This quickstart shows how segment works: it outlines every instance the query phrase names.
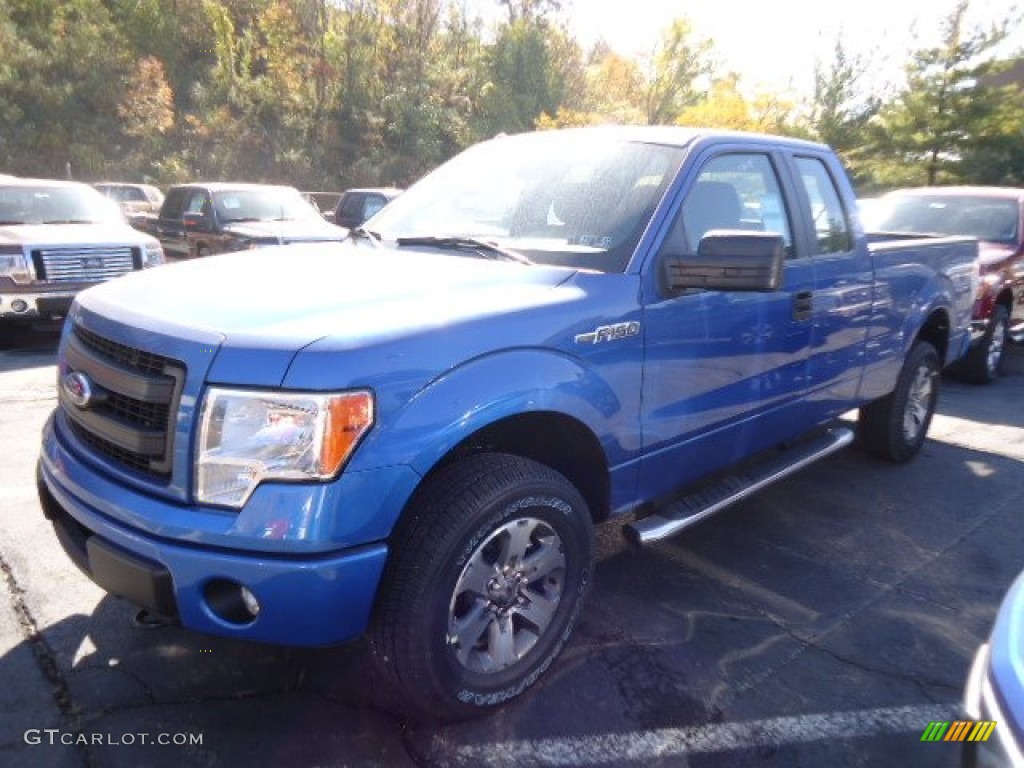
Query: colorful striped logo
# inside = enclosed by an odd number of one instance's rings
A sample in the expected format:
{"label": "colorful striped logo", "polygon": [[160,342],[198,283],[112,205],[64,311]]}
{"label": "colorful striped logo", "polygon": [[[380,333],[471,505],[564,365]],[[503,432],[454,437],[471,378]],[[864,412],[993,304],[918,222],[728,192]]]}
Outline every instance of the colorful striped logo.
{"label": "colorful striped logo", "polygon": [[960,742],[968,741],[975,742],[983,742],[988,740],[996,725],[996,721],[947,721],[943,722],[934,721],[930,722],[919,740],[933,742],[937,741]]}

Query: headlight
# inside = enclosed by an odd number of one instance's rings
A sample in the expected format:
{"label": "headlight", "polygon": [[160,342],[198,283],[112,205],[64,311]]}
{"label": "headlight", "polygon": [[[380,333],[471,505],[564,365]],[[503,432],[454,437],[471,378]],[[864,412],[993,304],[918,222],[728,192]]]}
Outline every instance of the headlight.
{"label": "headlight", "polygon": [[154,243],[145,245],[142,267],[146,268],[158,266],[164,264],[165,260],[162,246],[158,243]]}
{"label": "headlight", "polygon": [[28,264],[25,258],[23,250],[20,246],[0,246],[0,275],[10,276],[15,282],[23,283],[31,281],[31,276],[28,269]]}
{"label": "headlight", "polygon": [[981,299],[1004,282],[1002,275],[995,273],[991,273],[980,277],[976,298]]}
{"label": "headlight", "polygon": [[326,480],[334,477],[374,422],[374,396],[366,390],[332,394],[264,392],[210,388],[202,405],[200,436],[197,464],[197,501],[240,509],[263,480],[303,481]]}

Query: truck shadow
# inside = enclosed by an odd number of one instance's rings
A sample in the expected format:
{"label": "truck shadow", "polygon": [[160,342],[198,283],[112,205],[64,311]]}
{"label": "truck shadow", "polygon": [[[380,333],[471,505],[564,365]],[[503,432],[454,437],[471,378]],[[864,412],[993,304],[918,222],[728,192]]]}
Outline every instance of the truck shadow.
{"label": "truck shadow", "polygon": [[[153,766],[265,764],[270,765],[313,765],[334,764],[385,765],[410,764],[401,745],[402,723],[378,710],[362,664],[362,648],[358,644],[321,651],[251,644],[193,633],[175,626],[141,630],[133,625],[134,607],[110,596],[102,598],[90,615],[74,614],[35,633],[21,621],[23,640],[0,657],[0,680],[9,681],[17,708],[0,692],[0,763],[13,766],[65,765],[71,762],[53,763],[50,751],[76,752],[87,765],[116,763]],[[160,745],[143,741],[137,734],[198,734],[202,743]],[[59,727],[67,743],[30,745],[25,731]],[[103,734],[103,743],[94,743],[95,734]]]}
{"label": "truck shadow", "polygon": [[62,322],[53,322],[33,327],[24,326],[0,327],[0,373],[54,365],[62,326]]}
{"label": "truck shadow", "polygon": [[[637,552],[611,543],[613,525],[601,526],[595,583],[577,631],[544,680],[519,700],[475,721],[446,726],[408,723],[388,713],[361,643],[325,650],[289,649],[199,635],[175,626],[146,631],[132,627],[133,606],[104,596],[89,615],[73,614],[38,631],[23,627],[24,639],[0,658],[0,679],[37,691],[29,707],[0,706],[0,734],[17,734],[17,741],[0,744],[5,764],[40,766],[38,748],[22,744],[20,728],[60,727],[81,734],[201,733],[200,746],[87,745],[86,764],[205,765],[453,765],[467,755],[486,758],[480,764],[511,765],[487,745],[552,739],[569,743],[595,736],[750,721],[786,713],[812,714],[866,710],[885,704],[956,704],[971,654],[987,632],[996,607],[1017,566],[1020,536],[992,536],[992,530],[1011,530],[1021,491],[1011,461],[994,455],[981,469],[976,454],[946,444],[930,444],[913,463],[896,467],[847,449],[674,538]],[[854,765],[873,755],[883,765],[889,742],[862,740],[829,745],[829,765]],[[797,742],[775,746],[782,764],[817,764]],[[901,741],[900,764],[922,765],[917,735]],[[610,765],[629,764],[625,754],[604,761]]]}
{"label": "truck shadow", "polygon": [[952,375],[948,375],[943,378],[937,413],[944,415],[988,425],[999,425],[1024,429],[1024,409],[1019,406],[1024,400],[1024,345],[1010,344],[1006,350],[1000,377],[989,385],[978,385],[965,382]]}

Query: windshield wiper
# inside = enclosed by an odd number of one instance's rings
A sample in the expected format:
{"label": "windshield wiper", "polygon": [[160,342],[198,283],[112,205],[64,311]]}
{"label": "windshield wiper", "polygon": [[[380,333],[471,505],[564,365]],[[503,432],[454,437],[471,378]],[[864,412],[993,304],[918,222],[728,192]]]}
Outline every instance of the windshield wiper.
{"label": "windshield wiper", "polygon": [[25,221],[15,220],[0,220],[0,226],[5,226],[24,225],[28,223]]}
{"label": "windshield wiper", "polygon": [[495,243],[474,237],[458,236],[415,236],[411,237],[399,237],[396,241],[399,246],[429,246],[443,248],[474,250],[481,258],[499,259],[506,260],[528,265],[533,265],[532,261],[521,253],[501,247]]}
{"label": "windshield wiper", "polygon": [[366,240],[376,247],[382,239],[380,233],[369,230],[362,226],[358,226],[349,230],[349,237],[354,240]]}
{"label": "windshield wiper", "polygon": [[225,218],[225,223],[250,222],[257,222],[266,220],[259,217],[253,217],[248,217]]}
{"label": "windshield wiper", "polygon": [[87,219],[60,219],[58,220],[48,220],[41,222],[45,225],[74,224],[88,224],[97,223],[97,220]]}

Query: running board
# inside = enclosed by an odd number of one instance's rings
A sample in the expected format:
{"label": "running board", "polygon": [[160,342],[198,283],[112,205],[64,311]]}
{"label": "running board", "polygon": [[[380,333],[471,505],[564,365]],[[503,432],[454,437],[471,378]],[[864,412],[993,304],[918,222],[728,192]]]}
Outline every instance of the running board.
{"label": "running board", "polygon": [[750,496],[759,490],[850,444],[854,438],[854,432],[849,428],[837,427],[809,440],[783,450],[745,468],[737,473],[728,475],[699,488],[691,494],[667,505],[655,514],[623,526],[623,532],[628,541],[637,546],[667,538],[733,504]]}

